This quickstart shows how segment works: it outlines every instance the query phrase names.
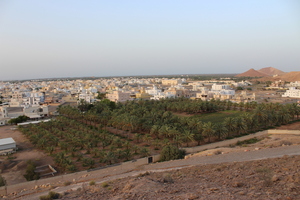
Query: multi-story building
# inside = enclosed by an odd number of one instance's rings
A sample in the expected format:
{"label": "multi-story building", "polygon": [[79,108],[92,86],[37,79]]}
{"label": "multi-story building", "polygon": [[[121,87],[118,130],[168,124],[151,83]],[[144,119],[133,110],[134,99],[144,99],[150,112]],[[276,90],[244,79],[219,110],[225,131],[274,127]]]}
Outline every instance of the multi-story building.
{"label": "multi-story building", "polygon": [[106,93],[106,98],[110,100],[110,101],[119,102],[123,102],[131,100],[130,94],[129,92],[113,91],[111,92],[107,94]]}
{"label": "multi-story building", "polygon": [[296,89],[295,87],[290,87],[288,91],[287,89],[286,92],[281,96],[284,97],[289,97],[296,98],[300,98],[300,89]]}
{"label": "multi-story building", "polygon": [[162,85],[177,85],[182,83],[182,80],[180,79],[163,79],[162,81]]}

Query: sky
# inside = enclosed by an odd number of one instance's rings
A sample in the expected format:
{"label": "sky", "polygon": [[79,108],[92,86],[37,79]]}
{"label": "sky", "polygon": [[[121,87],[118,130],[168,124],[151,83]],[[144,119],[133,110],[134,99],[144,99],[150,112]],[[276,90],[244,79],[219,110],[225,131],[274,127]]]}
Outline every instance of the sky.
{"label": "sky", "polygon": [[294,71],[300,71],[300,0],[253,0],[249,1],[233,0],[104,0],[53,0],[49,1],[33,0],[0,0],[0,80],[9,80],[68,77],[152,75],[185,74],[242,73],[251,68],[258,69],[271,66],[287,72]]}

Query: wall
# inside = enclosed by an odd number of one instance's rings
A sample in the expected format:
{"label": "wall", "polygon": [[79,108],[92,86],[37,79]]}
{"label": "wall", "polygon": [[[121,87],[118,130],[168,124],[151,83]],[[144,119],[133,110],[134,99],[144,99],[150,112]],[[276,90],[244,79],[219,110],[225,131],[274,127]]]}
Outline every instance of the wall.
{"label": "wall", "polygon": [[239,141],[247,140],[255,137],[259,137],[264,136],[268,134],[268,131],[260,131],[262,132],[257,132],[257,133],[244,136],[227,140],[213,143],[199,146],[188,148],[183,148],[186,152],[187,153],[194,153],[209,149],[211,149],[219,147],[229,146],[235,144]]}
{"label": "wall", "polygon": [[271,134],[289,134],[300,135],[300,130],[286,130],[272,129],[273,130],[268,130],[268,133]]}

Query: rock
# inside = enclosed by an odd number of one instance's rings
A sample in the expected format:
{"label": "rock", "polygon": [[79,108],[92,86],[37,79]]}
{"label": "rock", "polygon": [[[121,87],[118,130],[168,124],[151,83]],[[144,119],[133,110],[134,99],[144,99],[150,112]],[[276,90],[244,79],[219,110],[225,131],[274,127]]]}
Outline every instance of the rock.
{"label": "rock", "polygon": [[255,150],[260,150],[260,148],[258,147],[256,147]]}
{"label": "rock", "polygon": [[241,182],[235,182],[231,185],[234,187],[242,187],[244,184]]}
{"label": "rock", "polygon": [[189,197],[186,199],[191,200],[197,199],[200,197],[198,195],[191,193],[187,195]]}
{"label": "rock", "polygon": [[279,180],[279,177],[276,175],[275,175],[270,179],[274,182],[275,182]]}

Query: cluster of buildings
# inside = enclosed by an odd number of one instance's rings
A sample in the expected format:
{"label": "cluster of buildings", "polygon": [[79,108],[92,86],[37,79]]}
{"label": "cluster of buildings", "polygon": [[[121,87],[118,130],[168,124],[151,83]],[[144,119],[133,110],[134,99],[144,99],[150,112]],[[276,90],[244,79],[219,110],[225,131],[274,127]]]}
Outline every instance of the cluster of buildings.
{"label": "cluster of buildings", "polygon": [[[157,100],[164,98],[171,98],[184,97],[194,99],[210,100],[211,99],[229,100],[233,102],[248,102],[256,100],[255,93],[247,90],[237,91],[236,88],[241,87],[248,87],[252,84],[246,81],[236,82],[228,79],[218,80],[196,81],[188,81],[184,78],[175,78],[171,79],[165,78],[146,78],[124,77],[119,77],[115,78],[104,78],[88,80],[82,79],[66,80],[36,80],[17,82],[0,82],[0,112],[0,125],[6,124],[8,120],[19,116],[24,115],[32,119],[36,119],[46,117],[51,114],[48,106],[54,104],[73,103],[75,104],[83,100],[90,103],[106,98],[115,102],[123,102],[136,99]],[[300,88],[300,82],[294,82],[289,85],[291,88],[287,90],[283,97],[300,97],[300,90],[296,87]],[[276,86],[282,86],[283,82],[278,82]]]}

